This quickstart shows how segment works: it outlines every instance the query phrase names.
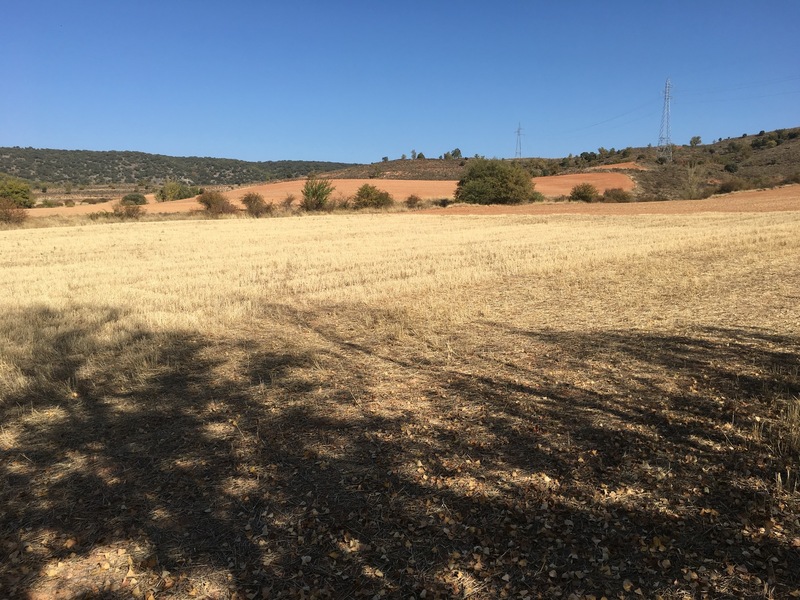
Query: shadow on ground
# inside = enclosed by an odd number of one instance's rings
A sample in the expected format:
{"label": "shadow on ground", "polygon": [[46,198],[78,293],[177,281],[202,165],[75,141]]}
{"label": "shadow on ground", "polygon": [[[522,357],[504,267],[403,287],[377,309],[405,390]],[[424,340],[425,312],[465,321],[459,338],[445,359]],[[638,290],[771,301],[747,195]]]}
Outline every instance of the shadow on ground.
{"label": "shadow on ground", "polygon": [[589,334],[519,331],[495,324],[482,325],[491,344],[462,359],[420,358],[408,349],[340,335],[335,327],[315,326],[314,315],[291,314],[313,341],[286,339],[267,322],[248,339],[210,339],[185,331],[155,331],[130,326],[127,314],[115,308],[78,307],[66,313],[40,307],[5,318],[0,333],[10,347],[5,356],[9,383],[0,402],[1,448],[0,534],[3,540],[0,595],[25,598],[232,597],[566,597],[637,595],[743,597],[782,596],[800,586],[800,529],[791,495],[776,493],[776,475],[797,468],[796,457],[755,436],[753,428],[778,416],[783,402],[798,394],[798,339],[746,331],[708,330],[686,338],[622,332]]}

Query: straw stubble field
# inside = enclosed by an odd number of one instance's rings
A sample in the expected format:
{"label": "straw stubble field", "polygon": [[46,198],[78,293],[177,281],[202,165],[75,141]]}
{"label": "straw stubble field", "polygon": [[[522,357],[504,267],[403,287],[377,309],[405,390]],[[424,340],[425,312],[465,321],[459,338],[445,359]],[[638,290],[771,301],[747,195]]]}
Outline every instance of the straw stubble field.
{"label": "straw stubble field", "polygon": [[33,598],[122,597],[473,597],[784,597],[800,589],[800,526],[797,500],[800,297],[800,212],[629,216],[524,216],[341,215],[286,219],[128,223],[0,232],[0,390],[2,473],[0,500],[0,596]]}

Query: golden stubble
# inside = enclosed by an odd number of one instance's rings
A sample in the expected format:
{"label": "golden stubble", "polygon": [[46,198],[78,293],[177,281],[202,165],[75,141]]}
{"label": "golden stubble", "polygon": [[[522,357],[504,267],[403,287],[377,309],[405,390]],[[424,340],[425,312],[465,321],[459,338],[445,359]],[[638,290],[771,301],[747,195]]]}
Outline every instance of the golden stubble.
{"label": "golden stubble", "polygon": [[[0,264],[3,274],[0,304],[7,312],[38,304],[59,310],[94,304],[115,307],[150,328],[186,328],[209,333],[247,324],[277,306],[324,311],[332,307],[361,305],[384,312],[410,314],[425,327],[467,322],[479,315],[535,320],[543,327],[641,325],[649,319],[771,320],[792,315],[779,307],[796,282],[800,219],[797,213],[772,214],[621,217],[447,217],[396,215],[323,216],[287,219],[129,223],[1,232]],[[754,294],[763,310],[752,311]]]}

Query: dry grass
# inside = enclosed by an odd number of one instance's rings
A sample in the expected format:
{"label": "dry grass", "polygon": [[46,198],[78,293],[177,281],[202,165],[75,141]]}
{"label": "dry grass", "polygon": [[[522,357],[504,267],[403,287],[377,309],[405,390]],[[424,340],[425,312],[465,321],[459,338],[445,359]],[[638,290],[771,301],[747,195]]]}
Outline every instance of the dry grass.
{"label": "dry grass", "polygon": [[40,598],[103,594],[107,597],[354,597],[361,594],[412,597],[636,596],[784,596],[800,587],[800,530],[791,481],[797,481],[796,408],[800,319],[800,212],[616,217],[554,216],[441,217],[426,215],[325,215],[289,219],[150,222],[0,231],[0,445],[3,485],[0,495],[0,595]]}

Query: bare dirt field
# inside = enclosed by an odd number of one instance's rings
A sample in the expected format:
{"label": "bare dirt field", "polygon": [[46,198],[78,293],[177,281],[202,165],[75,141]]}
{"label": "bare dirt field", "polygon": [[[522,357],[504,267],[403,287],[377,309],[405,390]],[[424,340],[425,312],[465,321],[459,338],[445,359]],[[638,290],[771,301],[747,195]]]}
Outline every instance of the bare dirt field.
{"label": "bare dirt field", "polygon": [[447,215],[349,213],[296,218],[106,222],[0,232],[0,597],[29,600],[341,599],[347,598],[598,599],[800,598],[800,211],[640,215],[503,215],[452,218]]}

